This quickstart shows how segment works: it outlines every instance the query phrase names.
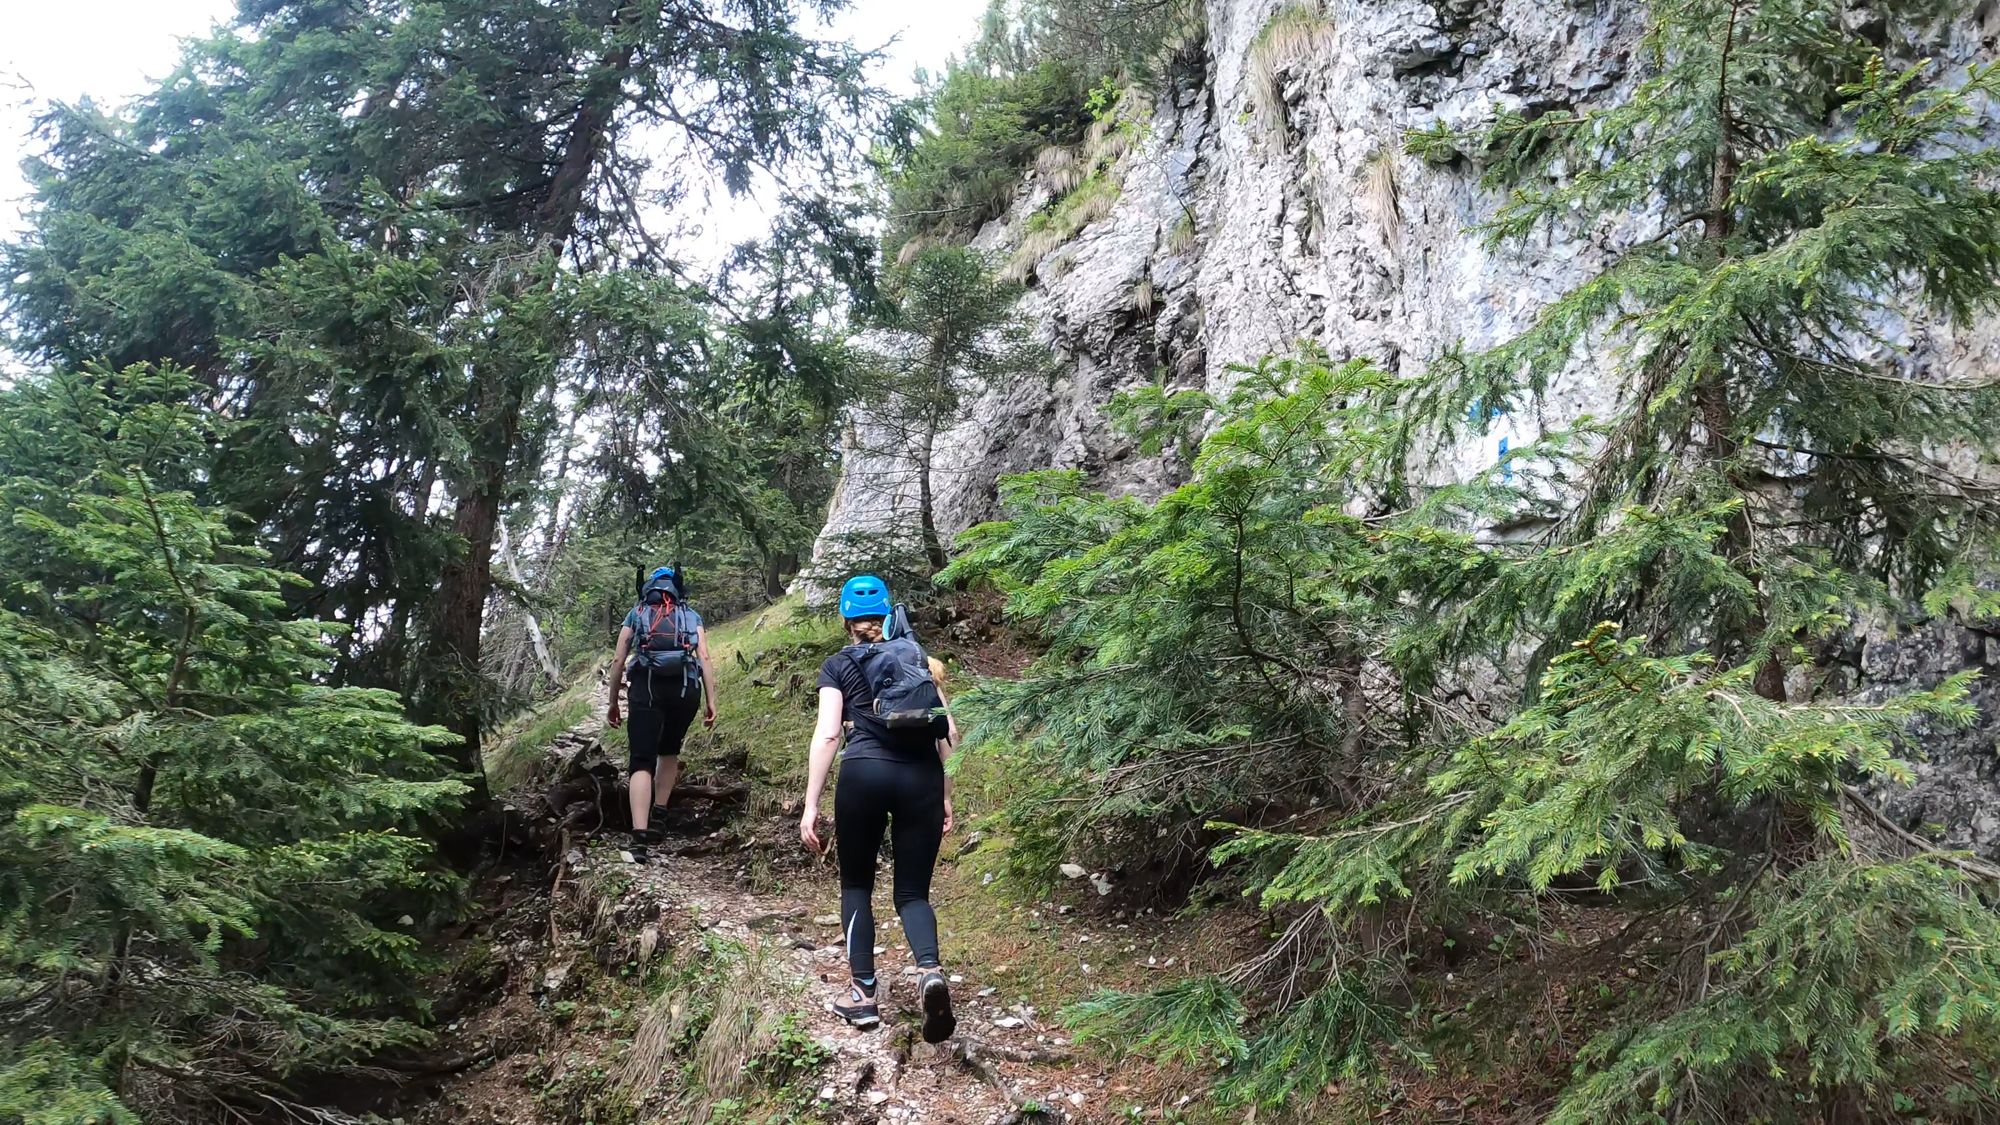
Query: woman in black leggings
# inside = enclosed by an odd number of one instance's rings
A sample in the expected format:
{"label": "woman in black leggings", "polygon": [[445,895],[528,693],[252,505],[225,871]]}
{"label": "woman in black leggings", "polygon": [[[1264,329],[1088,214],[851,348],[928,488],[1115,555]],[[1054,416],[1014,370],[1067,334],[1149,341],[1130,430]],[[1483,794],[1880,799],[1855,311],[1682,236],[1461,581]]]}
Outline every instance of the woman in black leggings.
{"label": "woman in black leggings", "polygon": [[883,641],[883,621],[891,609],[886,588],[879,578],[861,576],[850,580],[842,590],[841,609],[853,644],[825,662],[818,678],[818,718],[810,749],[810,769],[800,828],[802,841],[816,853],[825,850],[818,832],[819,804],[837,749],[842,755],[834,808],[843,926],[852,983],[833,1007],[851,1025],[868,1028],[880,1023],[874,960],[875,926],[871,903],[877,860],[885,828],[891,836],[894,861],[893,901],[920,972],[918,990],[923,1013],[922,1036],[929,1043],[943,1042],[955,1028],[947,979],[940,966],[936,918],[928,899],[933,869],[943,836],[952,829],[950,781],[943,768],[957,734],[948,722],[944,739],[927,730],[891,730],[873,714],[874,693],[856,655],[859,648]]}

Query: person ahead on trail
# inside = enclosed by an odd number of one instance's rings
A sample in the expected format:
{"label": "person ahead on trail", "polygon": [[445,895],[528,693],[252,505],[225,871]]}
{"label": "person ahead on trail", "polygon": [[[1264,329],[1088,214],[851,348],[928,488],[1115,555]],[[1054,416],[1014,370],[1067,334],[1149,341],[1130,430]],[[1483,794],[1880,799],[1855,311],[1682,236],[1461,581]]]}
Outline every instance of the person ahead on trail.
{"label": "person ahead on trail", "polygon": [[712,729],[717,716],[715,683],[701,616],[684,604],[683,589],[673,568],[661,567],[642,585],[640,602],[626,617],[617,642],[614,666],[623,668],[623,675],[610,676],[607,722],[614,727],[621,725],[620,690],[629,684],[630,721],[627,727],[630,778],[629,799],[635,846],[642,847],[658,837],[651,821],[664,814],[680,772],[679,753],[698,708],[705,704],[704,725]]}
{"label": "person ahead on trail", "polygon": [[927,897],[942,838],[952,827],[951,785],[943,767],[957,738],[947,713],[936,666],[914,640],[881,579],[865,575],[850,579],[841,590],[840,607],[852,643],[823,664],[818,679],[818,716],[811,744],[808,784],[800,824],[801,841],[816,853],[825,850],[818,829],[820,802],[837,749],[841,749],[841,768],[834,800],[834,821],[841,889],[841,912],[852,983],[833,1008],[851,1025],[866,1028],[880,1023],[874,960],[875,925],[871,905],[877,859],[885,829],[891,836],[894,861],[893,901],[920,972],[918,985],[925,1041],[937,1044],[956,1029],[947,980],[940,966],[936,917]]}

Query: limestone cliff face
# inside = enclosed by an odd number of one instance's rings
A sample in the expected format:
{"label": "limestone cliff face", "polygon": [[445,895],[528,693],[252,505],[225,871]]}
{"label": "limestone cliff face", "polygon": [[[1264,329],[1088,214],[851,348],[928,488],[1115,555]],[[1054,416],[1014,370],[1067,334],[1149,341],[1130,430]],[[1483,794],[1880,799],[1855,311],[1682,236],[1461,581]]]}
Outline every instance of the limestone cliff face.
{"label": "limestone cliff face", "polygon": [[[1030,175],[1012,212],[980,233],[978,244],[1015,257],[1032,285],[1024,307],[1059,360],[1052,376],[989,392],[940,443],[935,479],[941,529],[950,534],[996,514],[996,480],[1006,472],[1075,467],[1106,490],[1156,496],[1184,479],[1179,457],[1145,458],[1110,429],[1102,409],[1117,392],[1153,382],[1223,391],[1235,380],[1232,367],[1310,340],[1336,357],[1363,356],[1411,374],[1451,345],[1490,346],[1525,328],[1540,308],[1605,264],[1605,249],[1656,230],[1660,217],[1640,213],[1577,238],[1559,233],[1492,250],[1473,231],[1499,204],[1467,164],[1432,165],[1403,153],[1404,133],[1435,124],[1477,128],[1499,111],[1596,105],[1627,86],[1640,6],[1607,0],[1328,0],[1321,20],[1295,21],[1289,0],[1208,0],[1207,66],[1180,78],[1137,112],[1136,143],[1116,161],[1117,203],[1066,242],[1021,262],[1030,220],[1053,196],[1044,179]],[[1917,788],[1881,796],[1904,824],[1943,823],[1952,843],[2000,856],[2000,639],[1939,623],[1861,644],[1850,669],[1857,693],[1928,682],[1970,663],[1994,669],[1980,700],[1989,721],[1973,734],[1929,737],[1935,753]],[[822,540],[822,555],[845,536],[914,528],[915,473],[891,436],[860,423],[850,434],[844,473]],[[1434,473],[1459,476],[1494,463],[1503,441],[1517,445],[1584,412],[1610,409],[1620,393],[1586,354],[1529,416],[1503,417],[1489,435],[1437,454]],[[1903,362],[1938,377],[1967,378],[2000,370],[2000,329],[1949,330],[1918,318],[1894,330]],[[2000,33],[2000,6],[1990,4],[1956,33],[1946,55],[1959,63],[1992,56]]]}

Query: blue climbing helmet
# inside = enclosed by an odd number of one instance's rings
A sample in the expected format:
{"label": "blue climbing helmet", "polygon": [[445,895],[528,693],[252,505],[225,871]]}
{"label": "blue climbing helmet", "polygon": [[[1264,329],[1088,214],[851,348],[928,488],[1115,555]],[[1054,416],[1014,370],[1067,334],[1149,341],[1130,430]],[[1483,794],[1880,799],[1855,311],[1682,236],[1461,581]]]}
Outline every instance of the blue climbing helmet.
{"label": "blue climbing helmet", "polygon": [[840,614],[845,619],[876,617],[886,618],[891,612],[892,607],[886,583],[878,577],[871,575],[858,575],[849,579],[842,587],[839,603]]}

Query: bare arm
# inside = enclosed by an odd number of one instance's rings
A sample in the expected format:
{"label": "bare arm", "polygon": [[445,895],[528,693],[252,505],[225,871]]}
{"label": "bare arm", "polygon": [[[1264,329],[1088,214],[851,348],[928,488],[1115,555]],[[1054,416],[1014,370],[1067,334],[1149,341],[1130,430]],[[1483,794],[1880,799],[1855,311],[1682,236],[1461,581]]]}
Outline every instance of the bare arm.
{"label": "bare arm", "polygon": [[816,827],[820,803],[835,754],[841,741],[844,697],[838,688],[820,687],[818,694],[818,708],[815,726],[809,748],[809,772],[800,828],[802,841],[815,852],[823,849]]}
{"label": "bare arm", "polygon": [[949,714],[949,700],[940,686],[939,695],[941,704],[947,708],[946,714],[948,731],[946,738],[937,740],[935,746],[941,763],[945,768],[943,783],[945,814],[943,830],[947,835],[953,830],[955,817],[952,802],[953,785],[948,765],[949,760],[959,741],[959,733],[955,720]]}
{"label": "bare arm", "polygon": [[697,647],[705,688],[705,724],[712,728],[718,712],[717,680],[716,675],[706,642],[705,627],[697,627]]}
{"label": "bare arm", "polygon": [[615,727],[621,724],[620,701],[625,669],[633,633],[632,627],[626,626],[621,629],[616,645],[614,657],[609,673],[609,692],[607,719],[610,725]]}

